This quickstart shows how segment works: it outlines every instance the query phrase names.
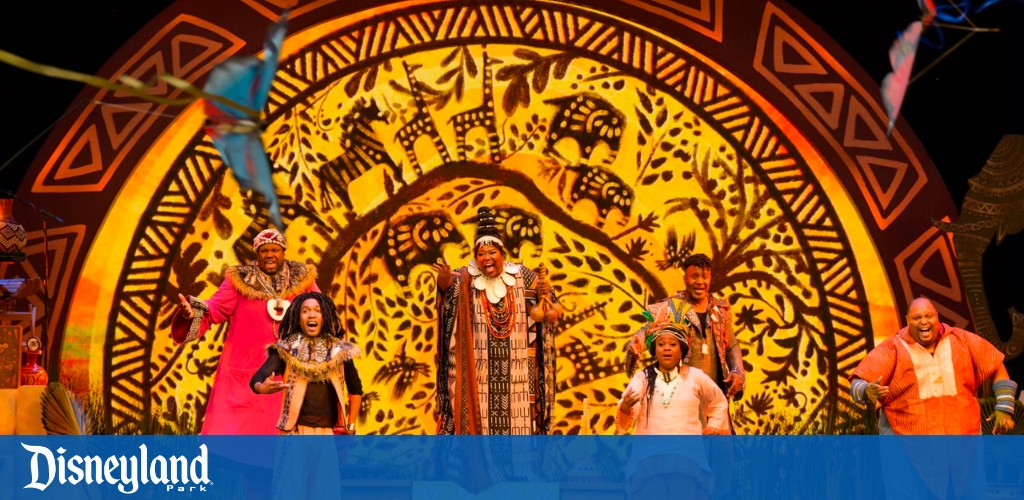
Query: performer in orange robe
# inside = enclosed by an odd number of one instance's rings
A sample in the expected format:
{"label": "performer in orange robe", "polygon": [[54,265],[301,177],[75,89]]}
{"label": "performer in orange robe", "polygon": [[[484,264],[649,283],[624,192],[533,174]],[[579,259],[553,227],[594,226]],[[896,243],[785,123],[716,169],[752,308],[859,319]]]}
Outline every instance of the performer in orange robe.
{"label": "performer in orange robe", "polygon": [[928,299],[918,298],[911,303],[907,317],[908,326],[880,344],[865,357],[853,373],[852,396],[856,402],[876,401],[881,404],[880,433],[913,434],[974,435],[981,434],[980,408],[976,398],[977,391],[987,379],[993,379],[998,401],[996,409],[989,418],[995,420],[995,433],[1011,430],[1016,384],[1009,378],[1003,363],[1003,354],[983,338],[967,331],[941,323],[934,305]]}
{"label": "performer in orange robe", "polygon": [[907,316],[907,326],[872,350],[852,374],[851,394],[858,403],[870,402],[881,409],[879,416],[879,433],[901,435],[899,439],[880,440],[881,471],[887,498],[946,498],[950,483],[957,498],[985,498],[985,480],[980,439],[967,437],[936,440],[911,435],[981,435],[981,409],[975,396],[983,383],[991,378],[997,399],[995,409],[987,420],[994,422],[993,433],[1001,434],[1013,429],[1014,398],[1017,384],[1010,379],[1002,363],[1004,356],[991,344],[975,334],[941,323],[934,305],[928,299],[918,298],[911,302]]}

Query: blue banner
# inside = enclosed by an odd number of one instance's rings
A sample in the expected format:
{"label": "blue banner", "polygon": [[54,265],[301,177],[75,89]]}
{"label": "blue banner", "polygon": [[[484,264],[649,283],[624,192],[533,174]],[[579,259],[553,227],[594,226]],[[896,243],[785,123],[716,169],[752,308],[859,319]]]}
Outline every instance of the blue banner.
{"label": "blue banner", "polygon": [[1017,437],[767,436],[566,436],[528,437],[360,436],[312,437],[92,436],[88,437],[0,436],[0,499],[91,498],[229,498],[406,499],[419,500],[464,499],[531,500],[618,498],[824,499],[963,499],[1020,498],[1024,467],[1024,439]]}

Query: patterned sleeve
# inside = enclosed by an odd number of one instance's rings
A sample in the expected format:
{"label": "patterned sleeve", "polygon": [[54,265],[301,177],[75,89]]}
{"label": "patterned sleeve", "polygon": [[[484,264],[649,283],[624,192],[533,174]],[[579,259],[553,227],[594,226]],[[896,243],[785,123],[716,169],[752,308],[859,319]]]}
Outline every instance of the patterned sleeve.
{"label": "patterned sleeve", "polygon": [[877,346],[863,359],[854,371],[850,378],[859,378],[871,382],[881,379],[880,384],[884,386],[890,385],[895,368],[896,362],[896,345],[894,341],[897,336],[893,336],[888,339]]}
{"label": "patterned sleeve", "polygon": [[728,349],[740,346],[733,331],[731,308],[728,303],[723,301],[724,302],[716,305],[718,312],[722,317],[722,321],[725,331],[726,345]]}
{"label": "patterned sleeve", "polygon": [[997,349],[989,342],[982,337],[970,332],[963,331],[960,337],[968,349],[971,355],[975,370],[976,378],[980,383],[994,376],[1004,361],[1004,354]]}
{"label": "patterned sleeve", "polygon": [[459,269],[453,271],[453,283],[448,289],[443,291],[438,288],[438,310],[439,328],[435,358],[435,365],[436,385],[435,389],[438,417],[438,434],[454,434],[454,428],[453,409],[449,389],[450,366],[454,355],[451,351],[451,343],[461,287],[462,276]]}
{"label": "patterned sleeve", "polygon": [[[523,275],[524,284],[527,288],[531,288],[538,275],[537,273],[527,267],[527,266],[520,264],[520,268]],[[549,297],[552,303],[559,303],[556,295],[552,287],[549,293]]]}
{"label": "patterned sleeve", "polygon": [[[193,341],[200,338],[214,325],[228,321],[235,310],[240,295],[229,279],[225,278],[218,289],[211,298],[199,304],[193,303],[194,315],[192,319],[186,318],[180,314],[177,310],[172,318],[171,332],[172,338],[176,344]],[[201,306],[205,305],[205,309]]]}

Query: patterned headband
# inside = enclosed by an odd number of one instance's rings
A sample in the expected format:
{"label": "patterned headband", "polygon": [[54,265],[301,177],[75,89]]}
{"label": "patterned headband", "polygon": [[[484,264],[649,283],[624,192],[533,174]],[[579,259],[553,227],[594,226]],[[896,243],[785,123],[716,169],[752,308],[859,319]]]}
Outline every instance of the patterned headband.
{"label": "patterned headband", "polygon": [[688,343],[685,332],[685,328],[688,322],[684,317],[681,325],[675,323],[670,309],[666,303],[654,303],[649,305],[647,310],[643,313],[648,320],[648,327],[645,342],[647,349],[649,350],[658,336],[669,334],[673,335],[684,345],[688,347]]}
{"label": "patterned headband", "polygon": [[649,352],[657,338],[664,335],[673,335],[679,342],[685,356],[689,348],[688,341],[685,332],[675,325],[668,325],[658,330],[648,330],[648,334],[645,339],[645,346]]}
{"label": "patterned headband", "polygon": [[503,243],[498,237],[487,235],[485,235],[478,238],[475,243],[475,247],[479,247],[485,244],[495,245],[503,248]]}
{"label": "patterned headband", "polygon": [[257,251],[262,246],[269,243],[273,243],[278,245],[285,249],[287,248],[286,239],[280,232],[274,229],[267,229],[260,232],[255,238],[253,242],[253,248]]}

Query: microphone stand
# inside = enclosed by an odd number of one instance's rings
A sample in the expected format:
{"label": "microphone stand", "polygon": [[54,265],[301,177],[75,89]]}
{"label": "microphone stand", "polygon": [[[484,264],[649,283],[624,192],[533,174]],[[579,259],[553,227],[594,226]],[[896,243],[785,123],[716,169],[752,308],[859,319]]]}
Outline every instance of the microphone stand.
{"label": "microphone stand", "polygon": [[[48,240],[47,221],[51,219],[63,224],[64,220],[50,212],[20,197],[8,190],[4,189],[0,189],[0,193],[3,193],[30,207],[33,211],[41,217],[43,232],[43,245],[44,267],[42,287],[43,287],[43,300],[42,329],[41,342],[45,349],[44,364],[43,366],[47,366],[47,371],[50,372],[50,365],[52,360],[48,359],[50,352],[49,340],[48,336],[49,312],[49,292],[48,288],[50,271],[48,253]],[[54,371],[53,375],[58,377],[58,373]]]}

